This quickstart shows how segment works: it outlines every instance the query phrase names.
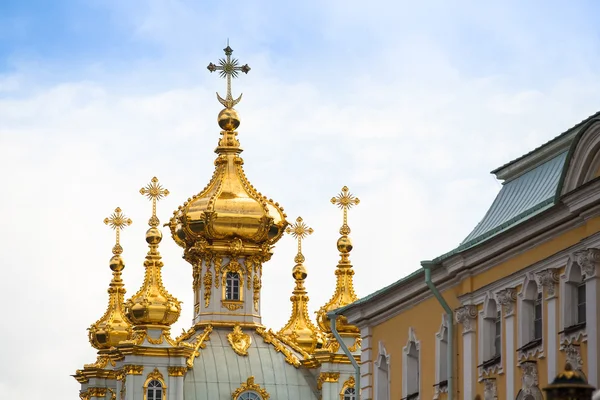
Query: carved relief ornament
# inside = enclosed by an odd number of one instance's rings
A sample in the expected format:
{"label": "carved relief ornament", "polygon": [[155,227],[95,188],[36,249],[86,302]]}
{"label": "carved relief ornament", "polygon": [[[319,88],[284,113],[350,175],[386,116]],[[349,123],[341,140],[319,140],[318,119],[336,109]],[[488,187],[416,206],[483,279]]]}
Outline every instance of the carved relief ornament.
{"label": "carved relief ornament", "polygon": [[536,275],[538,283],[546,289],[547,293],[547,298],[553,298],[556,294],[557,283],[559,282],[559,273],[557,269],[553,268],[548,268],[537,273]]}
{"label": "carved relief ornament", "polygon": [[460,307],[455,310],[456,319],[457,323],[463,324],[463,333],[467,333],[475,331],[475,323],[477,315],[477,307],[474,305],[465,305]]}
{"label": "carved relief ornament", "polygon": [[582,360],[580,347],[579,345],[569,344],[564,349],[566,356],[566,363],[570,365],[573,370],[581,370],[583,366],[583,360]]}
{"label": "carved relief ornament", "polygon": [[233,331],[226,336],[231,346],[235,353],[241,356],[245,356],[249,353],[247,351],[251,344],[251,338],[248,334],[244,333],[239,325],[235,325]]}
{"label": "carved relief ornament", "polygon": [[526,393],[531,393],[535,387],[536,389],[538,385],[538,371],[536,362],[524,362],[521,364],[522,374],[522,390]]}
{"label": "carved relief ornament", "polygon": [[516,288],[506,288],[496,293],[496,298],[499,304],[502,306],[505,317],[514,315],[515,306],[517,297],[517,292]]}
{"label": "carved relief ornament", "polygon": [[574,255],[583,272],[587,277],[591,277],[596,275],[596,268],[600,262],[600,249],[594,248],[588,248],[588,249],[576,252]]}
{"label": "carved relief ornament", "polygon": [[498,399],[497,392],[497,388],[496,379],[492,378],[487,378],[489,379],[484,379],[484,400],[496,400]]}

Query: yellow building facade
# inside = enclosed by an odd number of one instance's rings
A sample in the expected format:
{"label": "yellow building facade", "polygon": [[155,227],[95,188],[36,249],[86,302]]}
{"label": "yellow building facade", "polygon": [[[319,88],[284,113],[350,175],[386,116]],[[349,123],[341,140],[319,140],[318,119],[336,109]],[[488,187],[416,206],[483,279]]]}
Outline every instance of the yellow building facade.
{"label": "yellow building facade", "polygon": [[583,373],[591,385],[598,387],[600,383],[599,355],[600,325],[598,309],[600,278],[600,112],[585,120],[529,153],[493,171],[502,184],[502,189],[481,221],[459,247],[433,260],[423,262],[420,270],[336,312],[361,329],[362,343],[360,374],[361,399],[475,399],[478,395],[485,399],[543,400],[541,388],[545,387],[567,363]]}

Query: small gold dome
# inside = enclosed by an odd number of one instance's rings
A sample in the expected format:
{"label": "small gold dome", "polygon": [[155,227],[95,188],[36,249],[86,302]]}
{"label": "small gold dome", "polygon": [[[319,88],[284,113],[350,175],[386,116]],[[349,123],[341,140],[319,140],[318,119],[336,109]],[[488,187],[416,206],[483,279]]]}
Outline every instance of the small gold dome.
{"label": "small gold dome", "polygon": [[103,316],[89,328],[89,340],[92,346],[97,349],[108,349],[117,345],[122,341],[130,339],[132,332],[131,322],[127,318],[124,312],[123,307],[124,295],[126,291],[121,278],[121,272],[124,268],[124,263],[120,255],[114,255],[110,261],[110,267],[113,272],[113,278],[108,289],[109,297],[109,301],[107,309]]}
{"label": "small gold dome", "polygon": [[146,234],[146,240],[150,246],[150,250],[147,255],[144,264],[146,270],[143,284],[139,291],[130,299],[125,304],[127,317],[133,323],[135,327],[146,327],[150,326],[167,327],[176,322],[181,312],[181,307],[180,302],[167,292],[163,285],[160,270],[164,265],[157,247],[162,237],[160,230],[155,227],[151,227]]}

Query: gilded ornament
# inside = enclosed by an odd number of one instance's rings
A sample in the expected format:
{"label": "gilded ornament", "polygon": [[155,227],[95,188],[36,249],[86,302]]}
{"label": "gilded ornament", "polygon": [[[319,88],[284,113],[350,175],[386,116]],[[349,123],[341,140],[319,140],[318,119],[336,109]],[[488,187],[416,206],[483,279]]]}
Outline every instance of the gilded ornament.
{"label": "gilded ornament", "polygon": [[138,327],[154,326],[166,329],[177,320],[181,312],[181,302],[166,291],[163,285],[161,271],[163,265],[162,258],[158,250],[162,237],[161,231],[157,228],[159,221],[156,215],[156,202],[169,194],[168,190],[163,188],[154,177],[148,185],[140,190],[140,193],[148,197],[152,202],[152,216],[149,221],[150,228],[146,233],[146,241],[150,247],[144,262],[145,270],[144,281],[140,289],[126,304],[126,312],[129,319]]}
{"label": "gilded ornament", "polygon": [[244,307],[244,302],[243,301],[233,300],[222,300],[221,302],[223,307],[224,307],[230,311],[235,311]]}
{"label": "gilded ornament", "polygon": [[339,381],[340,373],[338,372],[323,372],[319,374],[317,381],[317,388],[318,390],[322,390],[323,383],[327,382],[328,383],[334,383]]}
{"label": "gilded ornament", "polygon": [[357,337],[355,340],[354,344],[348,348],[351,352],[355,352],[359,350],[361,347],[362,342],[362,338],[361,337]]}
{"label": "gilded ornament", "polygon": [[95,397],[104,399],[106,397],[107,389],[108,388],[102,387],[89,387],[87,390],[87,398],[91,399]]}
{"label": "gilded ornament", "polygon": [[133,365],[127,364],[129,365],[123,365],[122,370],[125,375],[141,375],[143,372],[144,366],[142,365]]}
{"label": "gilded ornament", "polygon": [[[227,92],[225,100],[217,93],[217,97],[220,103],[228,109],[231,109],[240,102],[242,95],[234,100],[231,93],[231,79],[238,77],[240,71],[246,74],[252,69],[247,64],[240,66],[238,60],[234,58],[230,58],[234,50],[228,45],[224,50],[226,58],[219,59],[219,66],[210,62],[207,68],[211,73],[219,70],[219,75],[227,80]],[[223,129],[232,128],[227,130],[233,130],[238,127],[221,126]]]}
{"label": "gilded ornament", "polygon": [[235,353],[241,356],[245,356],[248,354],[247,351],[251,344],[251,338],[248,334],[244,333],[239,325],[235,325],[232,333],[227,334],[227,339]]}
{"label": "gilded ornament", "polygon": [[247,283],[247,289],[250,290],[253,282],[252,277],[253,266],[253,262],[252,259],[247,259],[245,262],[246,269]]}
{"label": "gilded ornament", "polygon": [[[214,266],[216,279],[215,280],[215,288],[219,288],[220,282],[219,278],[217,277],[221,276],[222,257],[217,256],[216,258],[215,256]],[[208,263],[206,268],[210,268]]]}
{"label": "gilded ornament", "polygon": [[169,376],[178,377],[184,376],[188,369],[187,367],[183,366],[170,366],[172,367],[168,367],[168,372]]}
{"label": "gilded ornament", "polygon": [[212,325],[207,325],[204,329],[202,333],[198,335],[195,342],[193,352],[189,356],[186,361],[186,363],[189,368],[193,368],[195,359],[197,357],[200,355],[200,349],[204,349],[206,346],[206,341],[210,340],[209,336],[213,329]]}
{"label": "gilded ornament", "polygon": [[116,400],[116,395],[115,391],[110,388],[107,388],[107,391],[110,392],[110,400]]}
{"label": "gilded ornament", "polygon": [[[343,223],[340,232],[342,236],[338,239],[337,246],[340,256],[340,260],[335,271],[336,279],[336,286],[335,291],[331,299],[317,311],[317,325],[323,332],[327,333],[331,332],[330,322],[327,313],[338,308],[345,306],[359,299],[354,291],[353,280],[354,271],[350,262],[349,255],[352,249],[352,242],[348,236],[351,232],[348,222],[348,210],[353,207],[359,204],[360,200],[349,191],[348,187],[344,186],[339,194],[331,199],[331,203],[343,210]],[[349,333],[358,334],[359,330],[356,326],[349,324],[344,316],[340,316],[337,320],[337,330],[342,333]]]}
{"label": "gilded ornament", "polygon": [[247,391],[253,391],[259,394],[263,400],[268,400],[270,397],[269,393],[263,388],[259,385],[255,383],[253,376],[248,377],[246,382],[241,384],[241,386],[232,393],[232,400],[236,400],[240,399],[241,394]]}
{"label": "gilded ornament", "polygon": [[354,376],[350,376],[344,383],[340,392],[340,398],[341,400],[345,400],[345,391],[349,388],[355,388],[356,382]]}
{"label": "gilded ornament", "polygon": [[265,343],[273,345],[274,349],[278,352],[280,352],[285,355],[285,360],[288,364],[292,365],[297,368],[301,366],[301,363],[297,356],[290,351],[282,342],[282,341],[278,339],[276,334],[275,334],[270,330],[267,331],[264,327],[257,327],[256,331],[263,339]]}
{"label": "gilded ornament", "polygon": [[260,297],[261,281],[256,273],[253,278],[253,297],[254,309],[257,313],[259,310],[259,301]]}
{"label": "gilded ornament", "polygon": [[131,225],[132,221],[123,214],[120,208],[117,207],[112,215],[103,222],[116,231],[116,243],[112,250],[113,256],[110,260],[109,265],[113,275],[108,291],[109,295],[108,307],[104,314],[100,319],[90,326],[89,331],[89,340],[92,346],[97,349],[108,349],[116,346],[121,342],[130,339],[132,332],[131,323],[125,314],[123,303],[124,303],[124,296],[126,292],[121,275],[125,265],[121,256],[123,249],[120,243],[120,232],[127,226]]}
{"label": "gilded ornament", "polygon": [[210,303],[211,294],[212,282],[212,274],[209,268],[204,275],[203,279],[204,287],[204,296],[205,308],[208,308]]}

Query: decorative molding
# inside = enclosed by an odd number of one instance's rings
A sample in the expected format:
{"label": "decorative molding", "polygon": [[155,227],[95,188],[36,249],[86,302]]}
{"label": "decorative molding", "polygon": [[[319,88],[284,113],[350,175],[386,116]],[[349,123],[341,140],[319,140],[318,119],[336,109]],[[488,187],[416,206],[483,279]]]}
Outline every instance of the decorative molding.
{"label": "decorative molding", "polygon": [[268,400],[270,396],[268,392],[254,381],[254,375],[247,378],[246,382],[241,384],[241,386],[232,393],[232,400],[238,400],[243,393],[246,392],[251,391],[255,392],[261,396],[263,400]]}
{"label": "decorative molding", "polygon": [[506,288],[501,290],[496,293],[496,299],[498,303],[502,306],[503,312],[505,318],[510,317],[514,315],[515,307],[517,296],[517,291],[515,287],[511,288]]}
{"label": "decorative molding", "polygon": [[221,302],[223,307],[231,311],[234,311],[243,308],[244,304],[244,302],[239,300],[222,300]]}
{"label": "decorative molding", "polygon": [[583,361],[581,355],[581,350],[579,345],[573,344],[568,344],[564,349],[566,356],[566,364],[569,364],[573,370],[577,370],[581,371],[583,367]]}
{"label": "decorative molding", "polygon": [[578,264],[582,267],[582,272],[586,275],[586,279],[589,279],[591,277],[595,277],[598,264],[600,264],[600,249],[596,248],[588,248],[588,249],[576,252],[574,254]]}
{"label": "decorative molding", "polygon": [[339,381],[340,373],[338,372],[321,372],[318,377],[317,380],[317,389],[322,391],[323,383],[334,383]]}
{"label": "decorative molding", "polygon": [[187,367],[183,366],[171,366],[167,368],[168,372],[168,375],[174,377],[181,377],[185,375],[188,369]]}
{"label": "decorative molding", "polygon": [[231,346],[235,353],[241,356],[247,356],[248,352],[247,351],[251,344],[251,336],[243,332],[240,325],[235,325],[232,332],[227,335],[227,338]]}
{"label": "decorative molding", "polygon": [[355,352],[361,349],[362,339],[360,336],[358,337],[356,337],[354,344],[348,348],[350,352]]}
{"label": "decorative molding", "polygon": [[526,361],[521,364],[522,374],[522,390],[526,392],[530,392],[533,388],[537,387],[539,383],[538,376],[538,370],[536,362]]}
{"label": "decorative molding", "polygon": [[496,379],[494,378],[488,378],[483,380],[484,386],[484,400],[496,400],[498,399],[497,392],[497,388]]}
{"label": "decorative molding", "polygon": [[539,285],[546,288],[547,294],[546,298],[548,299],[556,297],[556,292],[557,284],[559,281],[559,274],[558,269],[554,268],[548,268],[536,273],[537,280]]}
{"label": "decorative molding", "polygon": [[477,316],[477,307],[474,305],[465,305],[460,307],[455,310],[456,319],[457,323],[463,324],[463,334],[470,333],[474,331],[476,325],[475,320]]}
{"label": "decorative molding", "polygon": [[355,389],[355,398],[357,398],[356,394],[356,390],[355,385],[356,387],[356,382],[354,376],[350,376],[344,383],[340,392],[339,397],[340,395],[340,400],[345,400],[345,391],[350,388]]}
{"label": "decorative molding", "polygon": [[129,365],[123,365],[122,370],[125,375],[142,375],[144,369],[144,365],[131,365],[127,364]]}

